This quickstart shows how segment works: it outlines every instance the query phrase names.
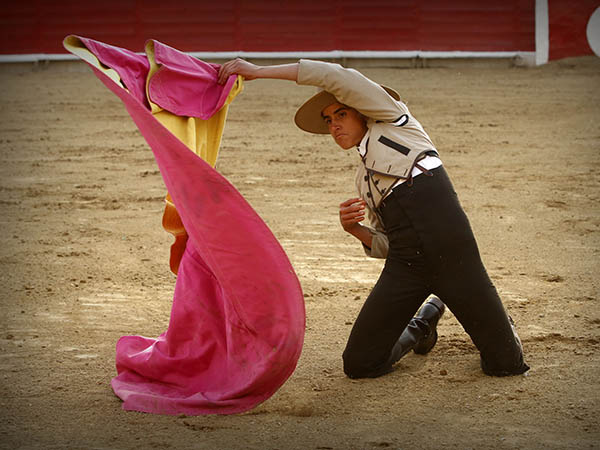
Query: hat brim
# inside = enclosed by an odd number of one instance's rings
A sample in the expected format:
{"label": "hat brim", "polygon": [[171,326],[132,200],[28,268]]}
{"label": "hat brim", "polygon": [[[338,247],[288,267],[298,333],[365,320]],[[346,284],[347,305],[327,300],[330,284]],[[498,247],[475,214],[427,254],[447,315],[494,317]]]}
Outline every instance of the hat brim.
{"label": "hat brim", "polygon": [[[322,91],[309,98],[297,111],[294,120],[297,126],[301,129],[308,132],[318,134],[329,134],[328,127],[321,114],[326,107],[334,103],[343,103],[338,101],[334,95],[326,91]],[[400,99],[399,94],[393,89],[382,85],[381,87],[391,96],[396,100]]]}

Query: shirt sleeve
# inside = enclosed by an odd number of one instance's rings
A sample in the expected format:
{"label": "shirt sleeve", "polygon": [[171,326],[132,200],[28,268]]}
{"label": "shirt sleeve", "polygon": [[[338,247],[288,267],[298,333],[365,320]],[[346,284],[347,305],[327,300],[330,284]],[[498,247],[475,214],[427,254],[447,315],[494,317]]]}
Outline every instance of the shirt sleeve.
{"label": "shirt sleeve", "polygon": [[387,257],[389,246],[389,242],[386,234],[381,231],[374,229],[370,227],[366,227],[372,235],[372,239],[371,248],[370,248],[363,244],[363,249],[366,255],[373,258],[379,258],[384,259]]}
{"label": "shirt sleeve", "polygon": [[355,70],[343,67],[337,64],[311,60],[301,59],[299,65],[297,84],[302,85],[310,85],[319,87],[334,95],[338,101],[355,109],[364,115],[373,119],[388,122],[392,122],[396,120],[403,114],[408,112],[406,106],[401,102],[396,101],[379,85]]}
{"label": "shirt sleeve", "polygon": [[371,248],[370,248],[363,244],[363,250],[367,256],[375,258],[381,258],[385,259],[387,257],[389,246],[389,241],[382,225],[374,211],[367,205],[366,210],[367,214],[367,218],[371,226],[366,226],[372,237]]}

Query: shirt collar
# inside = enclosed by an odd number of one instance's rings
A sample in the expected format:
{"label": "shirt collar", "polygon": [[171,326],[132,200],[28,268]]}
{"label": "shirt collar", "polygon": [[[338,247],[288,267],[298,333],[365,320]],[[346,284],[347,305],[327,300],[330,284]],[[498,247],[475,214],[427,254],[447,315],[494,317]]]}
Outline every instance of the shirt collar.
{"label": "shirt collar", "polygon": [[370,128],[368,128],[360,143],[356,146],[358,152],[362,159],[363,158],[364,158],[367,152],[367,143],[369,138],[370,132]]}

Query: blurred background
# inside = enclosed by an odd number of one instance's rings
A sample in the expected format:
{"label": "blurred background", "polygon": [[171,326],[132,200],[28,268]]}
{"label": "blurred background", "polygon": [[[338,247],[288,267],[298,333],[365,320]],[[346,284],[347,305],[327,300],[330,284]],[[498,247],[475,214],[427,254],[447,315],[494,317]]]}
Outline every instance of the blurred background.
{"label": "blurred background", "polygon": [[589,27],[591,15],[600,7],[600,0],[456,0],[451,2],[444,0],[382,0],[366,2],[357,0],[310,1],[294,0],[287,1],[273,0],[247,1],[238,0],[208,1],[181,0],[168,2],[149,0],[107,0],[100,2],[32,0],[4,3],[0,12],[0,61],[48,60],[69,58],[60,44],[67,34],[77,34],[136,51],[142,51],[145,40],[152,38],[184,51],[206,58],[229,58],[234,56],[280,58],[290,57],[353,58],[414,58],[489,57],[516,58],[519,63],[532,65],[566,57],[591,54],[594,45],[589,42]]}

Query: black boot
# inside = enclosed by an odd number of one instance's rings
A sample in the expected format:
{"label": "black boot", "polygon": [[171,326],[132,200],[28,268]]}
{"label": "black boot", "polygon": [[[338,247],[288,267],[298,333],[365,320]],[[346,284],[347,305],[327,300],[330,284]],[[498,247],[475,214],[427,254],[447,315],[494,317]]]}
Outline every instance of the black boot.
{"label": "black boot", "polygon": [[431,351],[435,345],[438,337],[437,330],[437,323],[444,313],[445,309],[444,303],[437,297],[432,295],[428,301],[422,307],[418,313],[412,320],[422,325],[422,329],[424,330],[424,334],[415,345],[413,349],[416,354],[424,355]]}
{"label": "black boot", "polygon": [[440,299],[432,295],[426,303],[421,308],[415,317],[412,318],[393,347],[390,360],[392,365],[412,350],[418,354],[426,354],[432,349],[437,341],[437,333],[436,326],[446,307]]}
{"label": "black boot", "polygon": [[405,328],[393,347],[391,357],[391,364],[394,364],[414,348],[418,344],[424,333],[417,322],[416,322],[414,317]]}

